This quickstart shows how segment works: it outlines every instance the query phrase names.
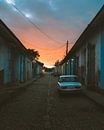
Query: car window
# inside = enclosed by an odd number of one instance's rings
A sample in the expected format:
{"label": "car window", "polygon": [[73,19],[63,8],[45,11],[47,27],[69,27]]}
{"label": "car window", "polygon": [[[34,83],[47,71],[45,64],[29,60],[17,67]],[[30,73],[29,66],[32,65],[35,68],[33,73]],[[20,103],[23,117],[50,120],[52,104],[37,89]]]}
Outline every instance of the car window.
{"label": "car window", "polygon": [[60,79],[59,77],[59,82],[78,82],[79,81],[77,77],[61,77]]}

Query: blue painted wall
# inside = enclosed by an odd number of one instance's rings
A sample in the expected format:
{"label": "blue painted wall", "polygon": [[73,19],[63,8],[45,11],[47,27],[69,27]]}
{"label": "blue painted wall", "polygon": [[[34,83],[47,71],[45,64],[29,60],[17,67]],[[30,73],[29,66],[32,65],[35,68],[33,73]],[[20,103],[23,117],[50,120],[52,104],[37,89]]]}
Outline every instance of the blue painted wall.
{"label": "blue painted wall", "polygon": [[100,77],[100,85],[104,90],[104,28],[101,35],[101,69],[100,74],[101,72]]}
{"label": "blue painted wall", "polygon": [[[32,65],[30,59],[27,59],[29,58],[25,55],[27,54],[25,54],[20,51],[19,50],[15,51],[9,46],[7,46],[5,42],[2,42],[2,44],[0,40],[0,71],[3,70],[4,70],[4,84],[6,84],[14,82],[23,82],[31,78],[32,78]],[[39,73],[41,73],[41,69],[39,67]]]}
{"label": "blue painted wall", "polygon": [[68,60],[67,63],[67,75],[70,75],[70,60]]}
{"label": "blue painted wall", "polygon": [[2,43],[1,50],[2,48],[2,53],[0,61],[0,65],[1,67],[4,71],[4,83],[10,83],[11,81],[10,67],[9,59],[10,53],[9,54],[9,49],[6,45],[5,47],[5,44]]}

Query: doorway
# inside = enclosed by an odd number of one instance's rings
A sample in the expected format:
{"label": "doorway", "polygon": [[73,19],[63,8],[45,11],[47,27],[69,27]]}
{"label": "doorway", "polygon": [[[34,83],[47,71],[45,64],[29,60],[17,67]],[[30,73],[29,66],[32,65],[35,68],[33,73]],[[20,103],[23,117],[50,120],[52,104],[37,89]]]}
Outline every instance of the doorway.
{"label": "doorway", "polygon": [[87,64],[88,68],[88,72],[87,77],[88,86],[92,87],[95,86],[95,45],[89,45],[88,48],[88,66]]}

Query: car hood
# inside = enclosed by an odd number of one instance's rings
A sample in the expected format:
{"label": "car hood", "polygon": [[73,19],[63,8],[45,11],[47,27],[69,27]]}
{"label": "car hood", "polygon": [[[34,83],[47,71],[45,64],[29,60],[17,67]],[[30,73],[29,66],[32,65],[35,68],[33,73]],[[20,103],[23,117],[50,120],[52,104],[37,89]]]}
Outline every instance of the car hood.
{"label": "car hood", "polygon": [[72,86],[70,87],[75,86],[81,86],[81,83],[79,82],[58,82],[59,86],[61,87],[65,87],[70,86],[68,87]]}

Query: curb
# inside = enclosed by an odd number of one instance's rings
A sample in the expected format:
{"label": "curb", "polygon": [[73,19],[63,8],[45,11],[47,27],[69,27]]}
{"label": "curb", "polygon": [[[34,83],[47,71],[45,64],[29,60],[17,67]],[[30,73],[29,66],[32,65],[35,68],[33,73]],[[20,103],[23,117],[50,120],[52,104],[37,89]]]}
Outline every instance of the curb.
{"label": "curb", "polygon": [[101,106],[104,107],[104,96],[96,92],[91,91],[87,90],[84,90],[83,93],[90,99]]}

